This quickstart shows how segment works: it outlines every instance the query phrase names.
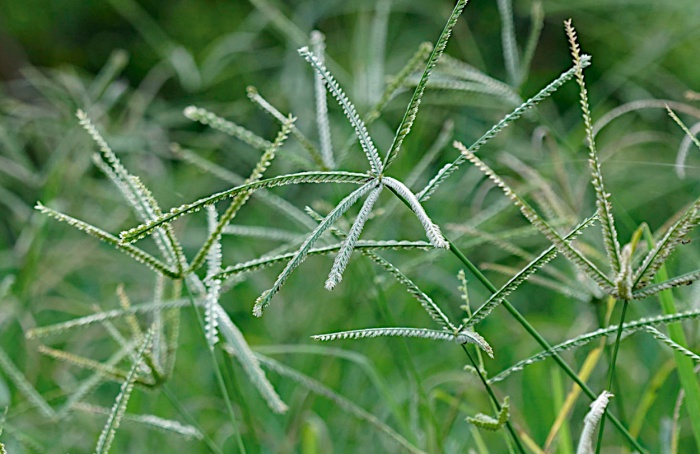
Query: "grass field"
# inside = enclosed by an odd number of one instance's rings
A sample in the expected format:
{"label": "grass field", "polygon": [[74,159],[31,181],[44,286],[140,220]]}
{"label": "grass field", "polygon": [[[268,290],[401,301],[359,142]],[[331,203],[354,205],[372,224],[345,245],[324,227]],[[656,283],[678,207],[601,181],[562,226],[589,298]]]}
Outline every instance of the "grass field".
{"label": "grass field", "polygon": [[697,377],[700,258],[694,229],[700,222],[700,179],[698,175],[700,12],[696,2],[602,1],[357,1],[152,2],[123,0],[89,3],[9,0],[0,4],[0,406],[0,444],[7,453],[40,452],[376,452],[485,453],[700,452],[700,384]]}

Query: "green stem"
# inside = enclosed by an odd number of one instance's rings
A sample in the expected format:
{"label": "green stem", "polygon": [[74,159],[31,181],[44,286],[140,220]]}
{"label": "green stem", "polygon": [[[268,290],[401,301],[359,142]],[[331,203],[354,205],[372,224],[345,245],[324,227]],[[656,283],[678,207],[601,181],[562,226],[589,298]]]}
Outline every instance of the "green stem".
{"label": "green stem", "polygon": [[[209,345],[207,349],[209,352],[214,368],[217,383],[224,399],[234,432],[239,451],[241,454],[245,454],[246,452],[238,426],[230,397],[217,360],[213,346]],[[193,296],[185,279],[184,284],[185,288],[192,307],[195,313],[195,317],[201,332],[202,337],[206,339],[205,328],[203,324],[202,318]]]}
{"label": "green stem", "polygon": [[[608,376],[607,390],[612,392],[615,368],[617,356],[619,350],[619,346],[623,329],[623,325],[627,309],[630,301],[625,299],[623,302],[623,306],[614,346]],[[606,419],[604,417],[600,422],[600,426],[596,449],[596,454],[600,452],[602,445],[605,423]],[[607,407],[603,413],[608,414]]]}
{"label": "green stem", "polygon": [[[561,357],[558,353],[553,351],[551,346],[532,326],[508,300],[504,299],[502,304],[521,325],[540,345],[544,349],[551,352],[554,360],[562,369],[584,392],[592,401],[597,398],[596,394],[587,386]],[[450,246],[450,250],[474,275],[490,292],[495,293],[497,289],[481,272],[450,240],[446,238]],[[612,413],[606,412],[607,418],[617,427],[620,432],[628,441],[632,447],[642,453],[647,452]]]}
{"label": "green stem", "polygon": [[[461,344],[462,347],[472,365],[475,369],[491,400],[495,408],[497,413],[501,411],[501,406],[490,384],[487,382],[477,364],[469,353],[465,344]],[[506,426],[518,450],[521,454],[525,454],[525,450],[509,419],[506,422]]]}

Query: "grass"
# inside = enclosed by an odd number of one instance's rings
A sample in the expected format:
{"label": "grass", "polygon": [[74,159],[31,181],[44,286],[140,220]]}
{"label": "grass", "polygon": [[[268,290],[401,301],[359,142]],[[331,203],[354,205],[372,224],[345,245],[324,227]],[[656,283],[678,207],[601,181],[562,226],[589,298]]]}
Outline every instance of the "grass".
{"label": "grass", "polygon": [[[22,80],[34,89],[31,98],[9,93],[2,98],[3,181],[8,270],[0,285],[3,308],[0,388],[6,409],[0,439],[8,452],[43,452],[175,449],[208,452],[355,452],[364,448],[394,452],[598,452],[616,447],[643,452],[700,450],[700,397],[696,376],[698,254],[690,241],[700,220],[700,201],[693,171],[697,111],[692,100],[664,99],[664,88],[684,86],[665,66],[677,61],[676,34],[655,51],[667,57],[660,65],[643,58],[608,68],[587,54],[589,18],[606,22],[599,5],[582,10],[581,45],[569,20],[554,39],[550,19],[560,13],[556,1],[521,11],[505,0],[493,6],[502,50],[495,76],[483,70],[492,64],[483,23],[473,19],[466,1],[428,11],[416,5],[386,2],[341,11],[343,17],[267,0],[252,1],[240,30],[197,55],[137,2],[115,0],[109,5],[137,31],[161,62],[137,88],[124,85],[128,54],[116,51],[95,78],[67,69],[48,73],[29,68]],[[250,69],[259,79],[234,101],[216,100],[222,81],[241,79],[224,44],[240,39],[261,49]],[[540,79],[542,48],[567,45],[572,59]],[[354,55],[341,52],[336,22],[353,24]],[[667,84],[631,76],[630,67],[653,69]],[[255,73],[256,64],[280,69],[271,83]],[[406,33],[416,15],[445,25],[423,25]],[[598,100],[613,93],[624,107],[617,110]],[[661,148],[679,156],[661,166]],[[659,16],[672,17],[677,11],[660,7]],[[655,43],[640,34],[640,49]]]}

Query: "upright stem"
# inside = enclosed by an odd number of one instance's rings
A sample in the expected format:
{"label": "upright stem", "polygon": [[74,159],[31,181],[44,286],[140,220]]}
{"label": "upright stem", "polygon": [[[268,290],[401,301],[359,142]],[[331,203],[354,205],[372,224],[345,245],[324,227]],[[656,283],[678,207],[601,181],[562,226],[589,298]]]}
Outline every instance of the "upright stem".
{"label": "upright stem", "polygon": [[[612,391],[615,367],[617,355],[619,350],[619,346],[623,329],[623,325],[629,301],[625,299],[623,302],[623,306],[614,346],[608,376],[608,383],[607,387],[608,391]],[[602,446],[603,435],[605,424],[605,417],[600,422],[600,426],[596,449],[596,453],[599,453]],[[607,407],[603,414],[608,414]]]}

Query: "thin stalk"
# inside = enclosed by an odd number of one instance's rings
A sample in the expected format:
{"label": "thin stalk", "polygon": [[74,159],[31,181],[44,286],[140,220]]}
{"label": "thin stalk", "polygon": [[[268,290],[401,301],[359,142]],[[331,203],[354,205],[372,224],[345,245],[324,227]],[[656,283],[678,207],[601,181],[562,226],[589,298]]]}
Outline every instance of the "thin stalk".
{"label": "thin stalk", "polygon": [[[552,347],[530,324],[508,300],[503,300],[502,304],[530,335],[546,350],[551,351]],[[446,239],[450,246],[449,250],[459,259],[490,292],[495,293],[497,289],[465,255],[447,238]],[[561,357],[557,352],[552,352],[552,357],[555,361],[562,369],[584,392],[593,402],[598,396],[583,382],[571,368]],[[606,416],[618,429],[622,435],[626,438],[633,448],[643,453],[647,452],[614,415],[610,412],[606,412]]]}
{"label": "thin stalk", "polygon": [[[630,301],[625,299],[623,302],[623,306],[614,346],[608,376],[608,383],[607,387],[608,391],[612,391],[616,361],[623,329],[623,325],[627,309]],[[599,453],[602,446],[603,436],[606,418],[602,418],[600,422],[600,426],[596,448],[596,454]],[[604,414],[608,413],[607,409],[606,407]]]}
{"label": "thin stalk", "polygon": [[[491,401],[495,408],[497,413],[501,411],[501,406],[491,386],[486,380],[478,367],[478,366],[470,354],[465,344],[461,344],[461,346],[475,370],[490,397]],[[519,452],[523,454],[526,452],[521,442],[510,421],[511,420],[506,421],[506,426]]]}
{"label": "thin stalk", "polygon": [[[232,424],[238,447],[240,453],[245,454],[246,452],[238,426],[230,397],[221,373],[214,349],[214,345],[208,345],[207,351],[208,350],[213,364],[217,383],[224,398],[228,414]],[[195,302],[192,294],[186,281],[184,283],[186,291],[192,307],[195,312],[195,317],[198,323],[197,323],[203,338],[206,338],[206,332],[200,312]]]}

